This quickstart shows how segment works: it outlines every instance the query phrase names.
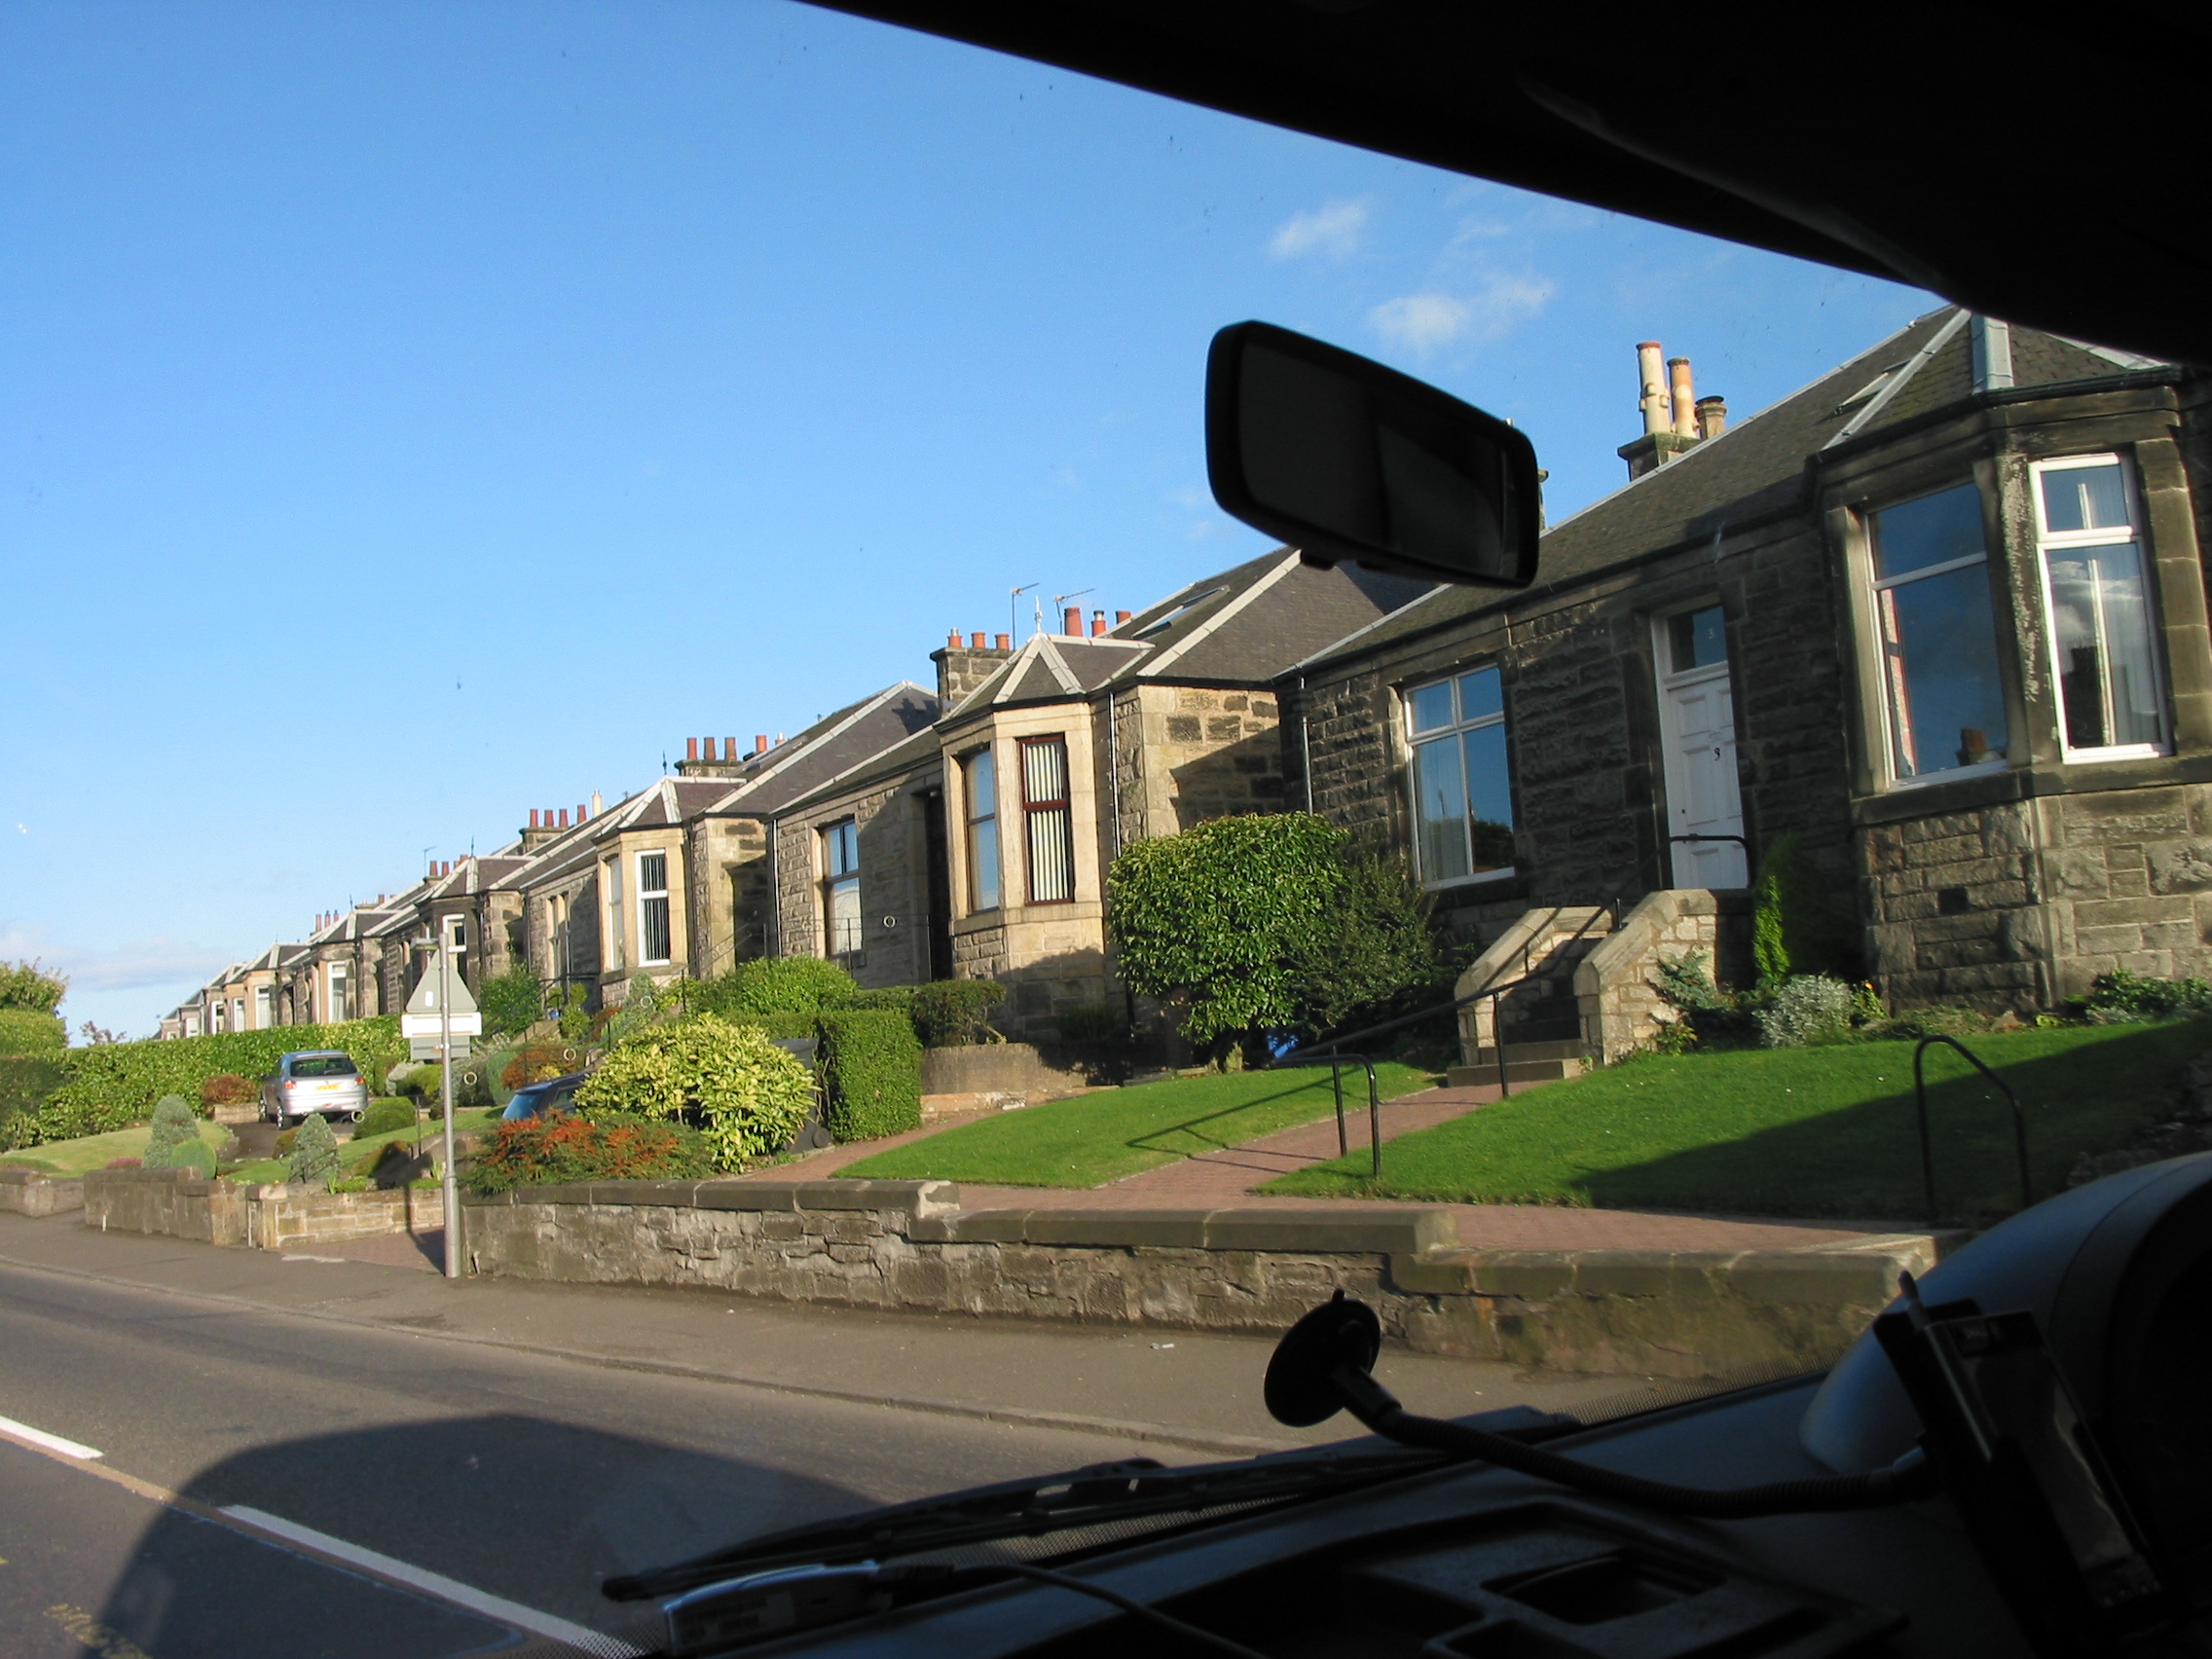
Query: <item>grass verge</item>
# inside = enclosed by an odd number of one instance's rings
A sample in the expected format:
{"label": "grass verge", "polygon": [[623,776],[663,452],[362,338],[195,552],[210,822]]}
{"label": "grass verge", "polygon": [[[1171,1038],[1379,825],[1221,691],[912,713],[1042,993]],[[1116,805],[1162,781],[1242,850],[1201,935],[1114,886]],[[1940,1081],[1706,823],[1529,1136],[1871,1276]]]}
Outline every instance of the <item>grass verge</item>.
{"label": "grass verge", "polygon": [[[1382,1178],[1369,1178],[1366,1152],[1268,1182],[1263,1193],[1698,1210],[1802,1217],[1925,1218],[1908,1042],[1883,1042],[1824,1048],[1643,1058],[1532,1091],[1385,1145]],[[2212,1021],[2040,1030],[1967,1038],[1967,1046],[2011,1085],[2025,1109],[2034,1195],[2058,1192],[2079,1155],[2122,1147],[2169,1102],[2183,1065],[2212,1047]],[[1947,1220],[1980,1222],[2018,1208],[2010,1115],[2001,1095],[1951,1051],[1933,1047],[1925,1059],[1938,1202]]]}
{"label": "grass verge", "polygon": [[[143,1157],[152,1129],[148,1124],[64,1141],[44,1143],[0,1157],[0,1165],[25,1165],[48,1173],[74,1176],[101,1167],[118,1159]],[[228,1126],[203,1122],[199,1125],[202,1139],[218,1150],[230,1133]]]}
{"label": "grass verge", "polygon": [[[887,1150],[839,1169],[839,1177],[958,1180],[983,1184],[1088,1189],[1196,1154],[1234,1145],[1328,1115],[1334,1110],[1330,1071],[1321,1067],[1180,1079],[1073,1097],[1010,1112]],[[1377,1068],[1382,1096],[1387,1099],[1428,1087],[1435,1081],[1429,1074],[1405,1066],[1385,1063]],[[1356,1069],[1346,1070],[1346,1110],[1365,1109],[1365,1081]]]}

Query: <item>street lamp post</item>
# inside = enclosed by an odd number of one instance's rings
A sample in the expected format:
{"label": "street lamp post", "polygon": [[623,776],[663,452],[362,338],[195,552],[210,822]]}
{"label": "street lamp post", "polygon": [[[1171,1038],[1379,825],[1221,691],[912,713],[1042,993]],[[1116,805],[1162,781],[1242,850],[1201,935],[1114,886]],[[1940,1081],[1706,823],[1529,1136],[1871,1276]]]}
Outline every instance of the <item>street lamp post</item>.
{"label": "street lamp post", "polygon": [[446,938],[436,940],[440,977],[439,993],[443,1147],[442,1189],[444,1234],[444,1273],[450,1279],[461,1276],[461,1217],[455,1167],[456,1146],[452,1065],[451,951]]}

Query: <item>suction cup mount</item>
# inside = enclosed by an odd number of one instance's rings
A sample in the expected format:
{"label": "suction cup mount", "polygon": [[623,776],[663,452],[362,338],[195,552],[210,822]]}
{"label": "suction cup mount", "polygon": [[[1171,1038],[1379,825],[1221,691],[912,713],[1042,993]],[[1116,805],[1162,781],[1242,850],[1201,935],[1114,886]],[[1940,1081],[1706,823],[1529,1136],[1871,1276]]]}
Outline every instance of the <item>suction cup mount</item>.
{"label": "suction cup mount", "polygon": [[1382,1333],[1378,1316],[1365,1303],[1346,1298],[1340,1288],[1329,1301],[1307,1313],[1280,1340],[1266,1373],[1263,1398],[1272,1418],[1289,1426],[1308,1426],[1324,1421],[1350,1403],[1335,1373],[1347,1368],[1363,1379],[1372,1369],[1380,1352]]}

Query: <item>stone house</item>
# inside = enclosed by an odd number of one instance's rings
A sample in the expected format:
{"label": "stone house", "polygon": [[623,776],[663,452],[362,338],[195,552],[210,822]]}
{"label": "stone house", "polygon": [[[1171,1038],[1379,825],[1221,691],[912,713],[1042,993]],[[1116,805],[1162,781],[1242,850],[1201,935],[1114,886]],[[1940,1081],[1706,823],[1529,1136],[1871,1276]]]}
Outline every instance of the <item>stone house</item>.
{"label": "stone house", "polygon": [[1623,448],[1627,486],[1547,529],[1536,586],[1517,593],[1440,587],[1300,662],[1278,680],[1296,801],[1405,853],[1456,930],[1495,946],[1472,980],[1544,964],[1582,927],[1550,997],[1527,991],[1520,1033],[1619,1048],[1626,1026],[1598,1043],[1597,975],[1578,966],[1595,945],[1625,985],[1648,974],[1625,941],[1602,944],[1650,901],[1641,938],[1706,940],[1740,977],[1741,892],[1764,848],[1795,832],[1858,915],[1866,971],[1893,1005],[1964,1004],[1991,1012],[2049,1009],[2114,967],[2166,975],[2212,972],[2212,683],[2198,497],[2206,457],[2203,375],[1944,307],[1768,409],[1730,425],[1721,400],[1694,398],[1686,360],[1662,373],[1656,345],[1641,348],[1644,434]]}
{"label": "stone house", "polygon": [[1104,876],[1123,846],[1228,814],[1282,810],[1285,763],[1273,680],[1286,666],[1406,604],[1423,585],[1356,570],[1321,571],[1284,548],[1198,581],[1143,611],[1107,620],[1067,609],[1060,634],[1038,634],[1019,646],[955,635],[935,654],[942,714],[931,727],[793,798],[775,817],[776,951],[842,960],[864,984],[899,984],[947,977],[1000,978],[1011,990],[1001,1024],[1018,1035],[1045,1035],[1066,1008],[1121,1000],[1105,930]]}

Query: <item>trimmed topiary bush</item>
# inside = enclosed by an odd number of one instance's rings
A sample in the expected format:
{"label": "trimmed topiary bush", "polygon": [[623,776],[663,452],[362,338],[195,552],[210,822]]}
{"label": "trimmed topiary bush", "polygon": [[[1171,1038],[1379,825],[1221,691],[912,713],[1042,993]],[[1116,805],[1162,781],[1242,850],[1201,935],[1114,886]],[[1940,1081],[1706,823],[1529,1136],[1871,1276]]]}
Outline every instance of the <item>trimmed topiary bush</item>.
{"label": "trimmed topiary bush", "polygon": [[372,1101],[356,1127],[356,1138],[364,1139],[412,1127],[418,1122],[417,1109],[412,1101],[395,1097],[387,1097]]}
{"label": "trimmed topiary bush", "polygon": [[652,1119],[693,1121],[700,1129],[707,1152],[719,1167],[735,1170],[748,1159],[788,1142],[806,1119],[814,1099],[813,1078],[805,1066],[754,1026],[702,1014],[647,1029],[613,1049],[576,1092],[576,1105],[583,1117],[595,1119],[608,1112],[638,1113]]}
{"label": "trimmed topiary bush", "polygon": [[188,1143],[199,1144],[198,1119],[182,1096],[168,1093],[158,1102],[153,1114],[150,1134],[142,1159],[145,1168],[170,1167],[171,1158],[178,1148]]}
{"label": "trimmed topiary bush", "polygon": [[679,1124],[635,1121],[604,1123],[563,1114],[500,1124],[465,1177],[472,1191],[488,1195],[529,1185],[629,1179],[653,1180],[702,1179],[715,1174],[715,1165],[699,1134]]}
{"label": "trimmed topiary bush", "polygon": [[821,1060],[829,1097],[824,1121],[838,1141],[868,1140],[917,1127],[920,1120],[920,1047],[910,1020],[898,1011],[836,1011],[820,1015]]}
{"label": "trimmed topiary bush", "polygon": [[203,1180],[211,1180],[215,1176],[217,1164],[214,1149],[203,1141],[196,1138],[190,1142],[180,1143],[170,1151],[163,1167],[189,1172]]}
{"label": "trimmed topiary bush", "polygon": [[965,1046],[1001,1039],[988,1023],[989,1016],[1005,999],[1007,987],[993,979],[957,978],[933,982],[913,988],[907,1005],[911,1021],[922,1046],[933,1049]]}
{"label": "trimmed topiary bush", "polygon": [[299,1125],[289,1161],[289,1181],[321,1186],[340,1173],[340,1154],[335,1135],[328,1122],[318,1114],[310,1116]]}

